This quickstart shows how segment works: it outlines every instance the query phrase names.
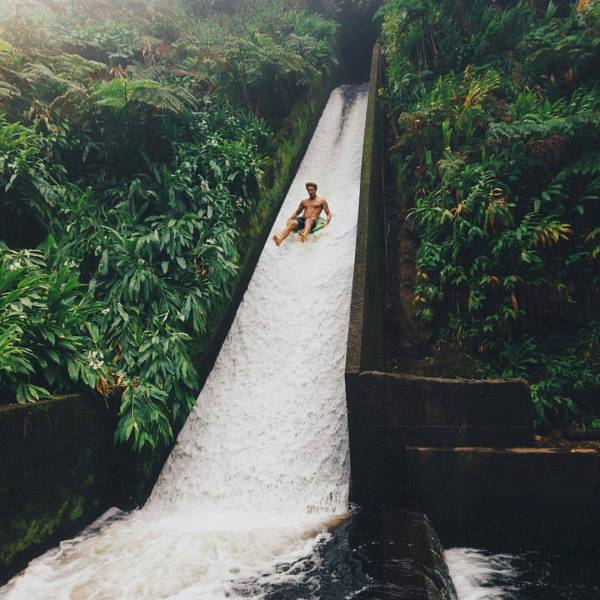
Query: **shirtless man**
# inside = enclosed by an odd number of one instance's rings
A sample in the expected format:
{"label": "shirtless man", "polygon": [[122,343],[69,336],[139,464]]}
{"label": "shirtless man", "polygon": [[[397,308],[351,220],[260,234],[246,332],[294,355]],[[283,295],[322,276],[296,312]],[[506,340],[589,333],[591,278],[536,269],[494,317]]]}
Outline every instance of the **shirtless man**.
{"label": "shirtless man", "polygon": [[[288,220],[287,225],[282,231],[279,236],[274,234],[273,239],[278,247],[287,238],[292,231],[299,230],[300,242],[304,242],[314,224],[319,217],[322,211],[325,211],[326,217],[326,224],[329,225],[331,218],[330,210],[326,199],[317,197],[317,184],[313,182],[309,182],[305,185],[310,198],[302,200],[297,208]],[[304,215],[300,216],[301,212]]]}

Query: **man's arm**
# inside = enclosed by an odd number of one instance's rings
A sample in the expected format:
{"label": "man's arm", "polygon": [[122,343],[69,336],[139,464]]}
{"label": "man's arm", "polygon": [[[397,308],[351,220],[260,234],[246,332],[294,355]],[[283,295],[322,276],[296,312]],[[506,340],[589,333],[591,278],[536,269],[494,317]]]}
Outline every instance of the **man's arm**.
{"label": "man's arm", "polygon": [[329,224],[331,220],[331,213],[327,202],[324,198],[323,203],[323,208],[325,212],[327,217],[326,219],[326,223]]}
{"label": "man's arm", "polygon": [[290,217],[290,219],[293,219],[301,214],[304,210],[304,200],[302,200],[299,205],[297,209],[294,211]]}

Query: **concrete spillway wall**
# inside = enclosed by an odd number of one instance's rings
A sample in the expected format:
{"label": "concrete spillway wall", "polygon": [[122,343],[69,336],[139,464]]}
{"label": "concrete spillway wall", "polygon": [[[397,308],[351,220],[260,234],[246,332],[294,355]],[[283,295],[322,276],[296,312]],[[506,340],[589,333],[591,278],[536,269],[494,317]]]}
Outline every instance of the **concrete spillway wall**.
{"label": "concrete spillway wall", "polygon": [[374,48],[365,139],[350,322],[345,376],[351,461],[351,500],[365,506],[395,505],[427,513],[445,545],[472,545],[490,547],[583,547],[596,545],[600,531],[600,455],[592,450],[575,451],[535,448],[532,425],[533,412],[528,384],[522,379],[470,380],[429,377],[384,372],[384,292],[386,288],[385,223],[383,187],[384,145],[381,103],[375,92],[382,84],[381,56]]}
{"label": "concrete spillway wall", "polygon": [[112,434],[114,423],[111,413],[104,401],[89,397],[74,395],[27,405],[11,405],[0,407],[0,583],[25,565],[28,560],[48,547],[85,526],[109,506],[110,490],[114,487],[113,450]]}
{"label": "concrete spillway wall", "polygon": [[528,447],[412,447],[407,450],[409,492],[414,497],[414,503],[427,513],[447,547],[464,546],[505,549],[565,548],[576,549],[597,547],[600,530],[600,463],[598,453],[590,449],[559,449]]}
{"label": "concrete spillway wall", "polygon": [[377,94],[382,76],[380,47],[376,45],[373,51],[364,139],[356,244],[349,328],[346,359],[346,374],[354,374],[365,370],[382,369],[384,360],[383,343],[385,277],[383,190],[383,169],[382,110]]}
{"label": "concrete spillway wall", "polygon": [[[145,501],[170,450],[168,446],[158,451],[135,455],[126,448],[114,446],[112,439],[115,426],[117,405],[92,396],[72,395],[34,404],[0,406],[0,584],[21,569],[30,559],[86,526],[109,507],[131,508]],[[239,274],[231,292],[231,299],[223,303],[212,317],[212,325],[207,335],[198,341],[201,358],[198,366],[202,385],[210,372],[239,306],[267,237],[336,79],[335,75],[313,86],[304,96],[299,98],[278,134],[277,150],[269,162],[266,177],[267,184],[261,195],[255,212],[244,225]]]}
{"label": "concrete spillway wall", "polygon": [[[383,332],[384,328],[385,266],[383,190],[383,153],[382,109],[378,94],[382,79],[381,50],[376,44],[372,55],[362,163],[354,270],[346,357],[345,376],[351,462],[350,498],[364,507],[362,521],[369,523],[369,532],[363,544],[363,566],[375,582],[381,582],[382,590],[371,589],[366,592],[365,599],[375,591],[391,593],[422,600],[453,600],[456,594],[443,558],[441,544],[427,517],[420,512],[410,512],[381,506],[388,481],[398,481],[394,476],[403,471],[404,446],[394,448],[387,458],[391,458],[383,472],[380,467],[382,458],[380,433],[373,428],[375,421],[383,416],[385,429],[388,418],[376,403],[355,410],[366,392],[377,387],[372,379],[364,386],[364,377],[371,369],[382,369],[384,362]],[[394,487],[390,498],[399,496],[401,490]]]}

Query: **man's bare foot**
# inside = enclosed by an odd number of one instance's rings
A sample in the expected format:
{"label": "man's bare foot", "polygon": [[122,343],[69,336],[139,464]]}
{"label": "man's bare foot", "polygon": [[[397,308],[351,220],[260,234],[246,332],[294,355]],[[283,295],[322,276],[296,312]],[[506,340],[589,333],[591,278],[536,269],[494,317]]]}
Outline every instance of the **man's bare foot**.
{"label": "man's bare foot", "polygon": [[300,232],[299,235],[301,242],[304,243],[306,239],[306,236],[304,232]]}
{"label": "man's bare foot", "polygon": [[276,245],[279,247],[281,243],[281,241],[277,235],[273,235],[273,237],[272,238]]}

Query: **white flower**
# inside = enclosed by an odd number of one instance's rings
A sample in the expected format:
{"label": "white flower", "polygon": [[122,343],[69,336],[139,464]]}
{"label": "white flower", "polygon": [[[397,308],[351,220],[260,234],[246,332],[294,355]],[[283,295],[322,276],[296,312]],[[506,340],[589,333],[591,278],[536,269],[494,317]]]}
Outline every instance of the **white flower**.
{"label": "white flower", "polygon": [[21,268],[22,264],[20,260],[18,259],[15,260],[8,264],[8,269],[10,270],[14,270],[20,268]]}
{"label": "white flower", "polygon": [[201,190],[204,192],[208,192],[210,189],[210,187],[207,181],[203,179],[201,183]]}
{"label": "white flower", "polygon": [[109,308],[105,308],[101,310],[101,314],[104,315],[105,315],[109,314],[110,310]]}
{"label": "white flower", "polygon": [[102,354],[98,351],[89,351],[85,354],[91,369],[98,370],[104,365],[104,361],[102,359]]}

